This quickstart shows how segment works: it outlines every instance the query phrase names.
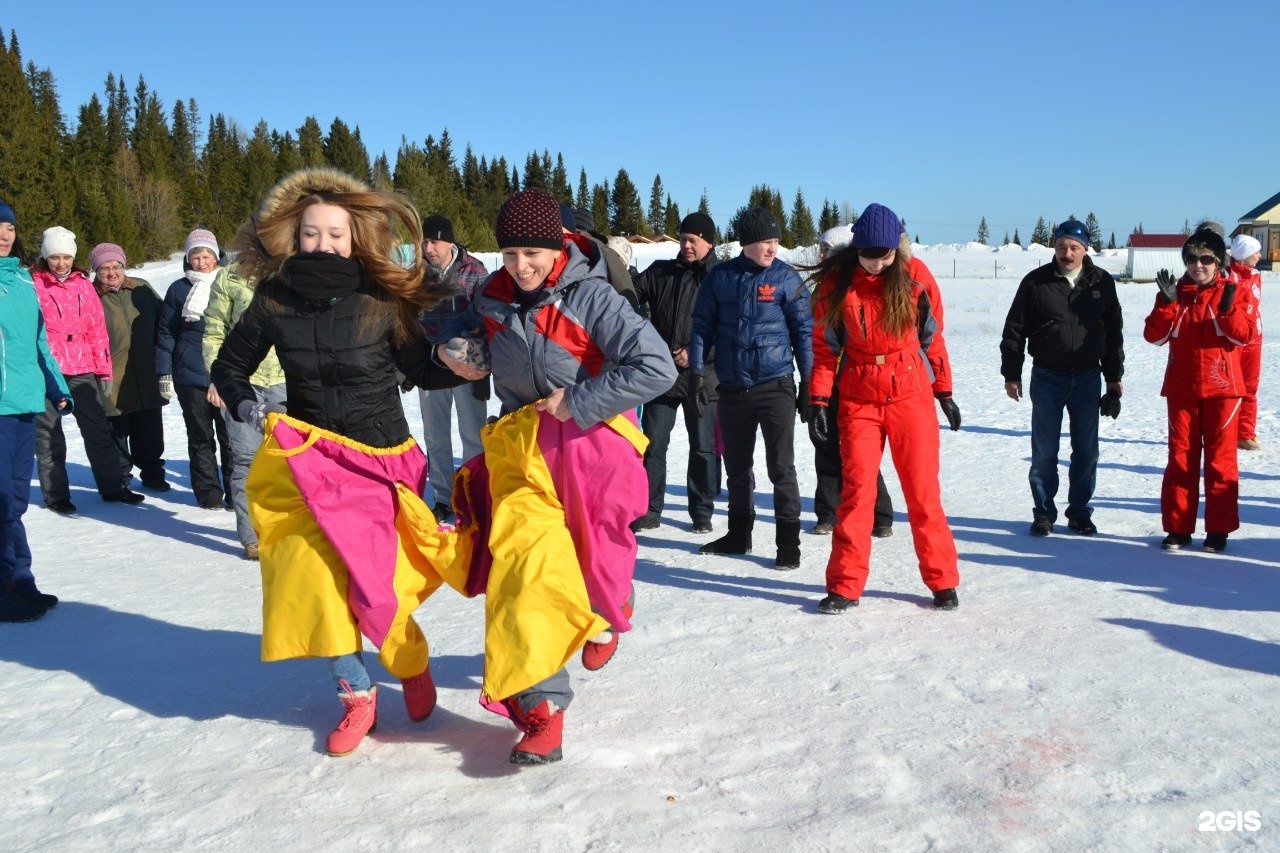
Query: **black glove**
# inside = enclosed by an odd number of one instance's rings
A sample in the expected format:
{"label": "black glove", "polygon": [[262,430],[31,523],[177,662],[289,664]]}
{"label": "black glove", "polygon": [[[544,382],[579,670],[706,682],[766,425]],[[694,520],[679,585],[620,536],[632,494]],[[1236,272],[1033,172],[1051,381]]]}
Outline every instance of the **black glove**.
{"label": "black glove", "polygon": [[472,398],[482,401],[488,401],[491,397],[491,393],[490,378],[487,376],[471,383]]}
{"label": "black glove", "polygon": [[796,406],[800,421],[806,424],[809,422],[810,412],[810,384],[808,379],[802,379],[799,385]]}
{"label": "black glove", "polygon": [[1119,417],[1121,410],[1121,404],[1120,395],[1113,391],[1108,391],[1100,398],[1099,408],[1100,414],[1115,419]]}
{"label": "black glove", "polygon": [[951,431],[958,431],[961,425],[961,413],[957,405],[952,398],[950,392],[942,396],[937,397],[940,406],[949,424]]}
{"label": "black glove", "polygon": [[705,379],[702,373],[691,371],[688,377],[687,400],[697,407],[698,417],[703,416],[710,401],[705,384]]}
{"label": "black glove", "polygon": [[1234,282],[1229,281],[1224,285],[1222,294],[1218,306],[1218,315],[1223,315],[1229,312],[1233,305],[1236,286]]}
{"label": "black glove", "polygon": [[244,400],[238,405],[236,413],[240,421],[260,431],[264,429],[268,413],[286,413],[285,407],[274,403],[266,403],[254,400]]}
{"label": "black glove", "polygon": [[1157,272],[1156,281],[1161,294],[1168,303],[1176,302],[1178,280],[1166,269],[1162,269]]}
{"label": "black glove", "polygon": [[815,446],[825,445],[831,438],[829,414],[829,407],[825,405],[810,405],[807,421],[811,440]]}

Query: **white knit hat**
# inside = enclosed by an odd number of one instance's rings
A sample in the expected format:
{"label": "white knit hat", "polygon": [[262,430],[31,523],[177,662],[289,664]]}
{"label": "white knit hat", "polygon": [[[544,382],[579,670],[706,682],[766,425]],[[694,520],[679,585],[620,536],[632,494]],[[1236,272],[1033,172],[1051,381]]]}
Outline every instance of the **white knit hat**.
{"label": "white knit hat", "polygon": [[1231,244],[1230,253],[1233,259],[1238,260],[1243,260],[1261,251],[1261,243],[1253,237],[1245,234],[1240,234],[1235,237]]}
{"label": "white knit hat", "polygon": [[41,251],[41,256],[46,259],[55,255],[68,255],[75,257],[77,250],[75,233],[61,226],[54,226],[44,230]]}
{"label": "white knit hat", "polygon": [[616,235],[608,238],[606,245],[617,253],[629,267],[633,257],[633,248],[630,242],[624,237]]}
{"label": "white knit hat", "polygon": [[832,250],[836,250],[848,245],[852,242],[853,234],[853,228],[851,224],[845,224],[836,226],[822,233],[819,239],[819,243],[828,245]]}
{"label": "white knit hat", "polygon": [[195,229],[187,236],[184,254],[189,260],[192,249],[205,248],[211,251],[215,258],[221,256],[215,235],[210,231],[203,229]]}

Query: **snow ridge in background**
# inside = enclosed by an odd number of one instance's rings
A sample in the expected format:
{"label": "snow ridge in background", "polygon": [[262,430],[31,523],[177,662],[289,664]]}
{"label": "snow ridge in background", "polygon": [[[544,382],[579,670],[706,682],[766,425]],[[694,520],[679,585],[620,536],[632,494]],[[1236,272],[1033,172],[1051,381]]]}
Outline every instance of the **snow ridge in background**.
{"label": "snow ridge in background", "polygon": [[[199,510],[189,489],[181,412],[171,404],[164,413],[173,491],[131,508],[98,500],[75,427],[68,424],[69,470],[79,514],[65,519],[39,507],[38,487],[26,518],[40,586],[64,599],[42,622],[0,626],[5,811],[0,850],[149,850],[498,849],[631,851],[710,850],[1154,850],[1280,848],[1280,783],[1274,717],[1280,705],[1280,433],[1274,391],[1275,343],[1265,344],[1260,453],[1241,453],[1241,528],[1222,555],[1160,552],[1159,488],[1165,453],[1165,407],[1158,393],[1167,352],[1140,339],[1155,286],[1121,284],[1127,352],[1123,414],[1102,422],[1094,539],[1026,536],[1029,402],[1005,398],[997,353],[1000,330],[1017,282],[1047,254],[923,247],[918,252],[939,276],[963,430],[942,433],[942,494],[961,556],[960,610],[936,613],[920,580],[893,467],[883,466],[896,509],[895,535],[873,543],[871,578],[860,607],[838,618],[816,615],[830,539],[804,535],[799,571],[773,571],[773,518],[763,463],[758,454],[755,554],[738,558],[701,556],[682,504],[687,443],[680,428],[672,435],[665,525],[640,537],[635,625],[606,669],[590,674],[571,662],[577,698],[566,716],[564,762],[544,769],[508,765],[514,729],[478,706],[484,603],[442,590],[417,613],[431,645],[441,704],[424,725],[407,721],[398,683],[367,656],[381,691],[379,729],[350,758],[326,759],[322,742],[341,712],[322,662],[259,662],[260,580],[257,565],[240,560],[232,514]],[[807,528],[812,524],[813,452],[799,423],[795,441]],[[181,274],[180,259],[134,270],[162,291]],[[1259,830],[1225,830],[1210,814],[1259,812]],[[403,397],[415,435],[422,436],[416,394]],[[652,260],[668,249],[637,246],[638,266]],[[1115,272],[1123,257],[1094,257]],[[724,498],[713,521],[724,530]]]}

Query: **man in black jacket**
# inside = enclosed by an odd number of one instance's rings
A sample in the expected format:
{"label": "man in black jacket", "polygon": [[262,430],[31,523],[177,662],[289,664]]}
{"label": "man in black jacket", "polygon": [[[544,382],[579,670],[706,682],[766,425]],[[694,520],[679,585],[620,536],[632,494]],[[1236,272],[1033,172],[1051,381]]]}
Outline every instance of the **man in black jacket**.
{"label": "man in black jacket", "polygon": [[636,278],[636,294],[641,304],[647,305],[650,320],[669,347],[679,375],[671,389],[643,406],[641,424],[649,443],[644,461],[649,483],[649,511],[632,525],[635,531],[658,528],[663,509],[667,474],[666,454],[678,410],[683,406],[689,445],[687,477],[688,506],[694,533],[711,533],[713,501],[720,487],[720,463],[715,451],[716,383],[713,368],[707,367],[704,380],[710,402],[703,410],[693,401],[686,399],[689,368],[687,348],[691,337],[693,308],[703,280],[717,262],[714,247],[716,228],[709,215],[694,211],[680,223],[680,250],[675,260],[654,262]]}
{"label": "man in black jacket", "polygon": [[[1100,413],[1119,417],[1124,359],[1121,312],[1113,279],[1088,258],[1089,232],[1084,224],[1072,218],[1055,228],[1055,260],[1028,273],[1020,284],[1005,323],[1001,345],[1001,367],[1007,395],[1015,401],[1022,397],[1021,377],[1025,346],[1033,360],[1030,387],[1032,406],[1032,457],[1029,479],[1033,500],[1033,521],[1029,533],[1034,536],[1050,535],[1057,515],[1054,500],[1058,487],[1058,458],[1063,410],[1068,412],[1072,447],[1066,515],[1070,531],[1086,536],[1096,535],[1090,503],[1095,487],[1099,452],[1098,429]],[[1106,395],[1100,398],[1102,377],[1106,379]]]}

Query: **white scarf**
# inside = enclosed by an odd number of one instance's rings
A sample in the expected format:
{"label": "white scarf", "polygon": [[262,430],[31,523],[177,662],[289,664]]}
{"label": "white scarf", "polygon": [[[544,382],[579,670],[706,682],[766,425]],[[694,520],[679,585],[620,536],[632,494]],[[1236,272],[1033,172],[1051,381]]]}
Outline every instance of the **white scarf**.
{"label": "white scarf", "polygon": [[186,276],[192,287],[187,296],[182,309],[182,316],[184,320],[196,322],[203,319],[204,313],[209,301],[211,285],[218,272],[217,268],[210,272],[202,273],[191,270],[187,271]]}

